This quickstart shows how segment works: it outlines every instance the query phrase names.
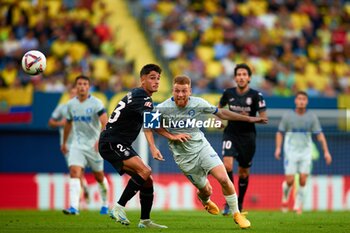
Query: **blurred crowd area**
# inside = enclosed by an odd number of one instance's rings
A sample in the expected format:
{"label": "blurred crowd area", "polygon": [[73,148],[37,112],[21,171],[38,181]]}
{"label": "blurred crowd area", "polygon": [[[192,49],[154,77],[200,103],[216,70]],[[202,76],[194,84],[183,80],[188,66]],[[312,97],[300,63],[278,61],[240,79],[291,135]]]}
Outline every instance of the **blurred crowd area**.
{"label": "blurred crowd area", "polygon": [[[108,24],[110,12],[104,1],[98,0],[38,0],[34,1],[20,0],[1,0],[0,9],[0,87],[11,88],[33,85],[35,90],[47,92],[64,92],[73,82],[76,76],[83,74],[93,78],[92,91],[110,92],[114,93],[129,89],[138,85],[138,80],[134,76],[134,68],[133,61],[126,61],[124,50],[116,45],[116,37],[114,31]],[[47,59],[47,67],[43,75],[31,76],[24,73],[21,67],[22,56],[29,50],[38,50],[45,54]]]}
{"label": "blurred crowd area", "polygon": [[151,30],[152,37],[162,49],[163,56],[167,59],[172,74],[184,73],[190,76],[194,83],[193,93],[197,94],[220,91],[235,84],[232,80],[235,64],[245,62],[249,64],[253,71],[251,86],[260,90],[265,96],[291,96],[298,90],[304,90],[311,96],[319,96],[334,97],[341,93],[350,93],[350,2],[338,0],[306,0],[302,1],[292,0],[178,0],[140,0],[147,23],[147,27]]}
{"label": "blurred crowd area", "polygon": [[[305,90],[311,96],[335,97],[342,93],[350,93],[350,2],[338,0],[307,0],[303,1],[289,0],[131,0],[127,2],[140,6],[146,21],[147,31],[162,50],[162,55],[172,75],[185,74],[193,79],[193,94],[216,93],[234,85],[232,77],[235,64],[243,62],[248,63],[253,71],[251,87],[260,90],[265,96],[291,96],[298,90]],[[64,92],[78,74],[85,74],[93,79],[92,91],[118,93],[139,85],[138,74],[133,60],[128,59],[123,46],[118,45],[117,28],[111,28],[111,8],[114,3],[108,4],[103,0],[1,0],[0,11],[0,87],[10,88],[31,85],[37,90],[47,92]],[[25,52],[33,49],[43,52],[47,58],[47,67],[43,75],[32,77],[24,73],[21,67],[21,58]]]}

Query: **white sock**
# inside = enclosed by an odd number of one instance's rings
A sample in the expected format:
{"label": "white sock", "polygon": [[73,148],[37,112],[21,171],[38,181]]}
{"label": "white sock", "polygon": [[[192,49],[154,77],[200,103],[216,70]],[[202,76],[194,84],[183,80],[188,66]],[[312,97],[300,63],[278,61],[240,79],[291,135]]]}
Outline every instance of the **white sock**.
{"label": "white sock", "polygon": [[232,212],[235,213],[240,212],[238,208],[238,202],[236,193],[235,193],[231,195],[224,196],[227,204],[228,204],[229,207]]}
{"label": "white sock", "polygon": [[103,206],[108,206],[108,195],[109,185],[107,180],[105,176],[102,183],[99,183],[99,190],[101,195],[102,203]]}
{"label": "white sock", "polygon": [[70,178],[69,183],[69,192],[70,202],[70,206],[76,209],[79,209],[79,203],[81,188],[80,179],[78,178]]}
{"label": "white sock", "polygon": [[87,181],[85,177],[84,177],[81,179],[82,183],[83,191],[86,192],[88,191],[88,185]]}
{"label": "white sock", "polygon": [[302,208],[304,200],[305,186],[300,186],[298,189],[297,196],[296,194],[296,199],[294,205],[294,210],[296,210],[300,208]]}
{"label": "white sock", "polygon": [[291,186],[288,186],[287,182],[285,181],[283,181],[282,186],[282,203],[284,203],[288,202],[290,196],[291,190]]}

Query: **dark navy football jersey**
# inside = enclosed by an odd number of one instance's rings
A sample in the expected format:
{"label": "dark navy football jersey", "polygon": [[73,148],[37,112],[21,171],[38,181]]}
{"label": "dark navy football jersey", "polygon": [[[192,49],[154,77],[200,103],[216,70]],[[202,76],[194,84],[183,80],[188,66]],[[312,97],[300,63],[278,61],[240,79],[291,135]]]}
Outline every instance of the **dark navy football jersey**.
{"label": "dark navy football jersey", "polygon": [[[261,93],[253,89],[251,89],[247,92],[242,95],[238,93],[236,88],[230,88],[225,90],[220,100],[220,105],[223,107],[228,105],[229,110],[234,112],[251,116],[256,116],[258,112],[266,110],[266,106],[265,101]],[[245,122],[239,121],[228,121],[228,124],[224,131],[225,133],[233,135],[248,133],[254,133],[256,132],[254,123]]]}
{"label": "dark navy football jersey", "polygon": [[136,88],[127,93],[127,94],[118,104],[111,115],[106,126],[106,129],[101,133],[100,140],[101,142],[123,143],[129,145],[133,144],[132,143],[137,137],[143,124],[143,113],[146,111],[152,111],[153,107],[153,103],[151,98],[146,92],[143,88]]}

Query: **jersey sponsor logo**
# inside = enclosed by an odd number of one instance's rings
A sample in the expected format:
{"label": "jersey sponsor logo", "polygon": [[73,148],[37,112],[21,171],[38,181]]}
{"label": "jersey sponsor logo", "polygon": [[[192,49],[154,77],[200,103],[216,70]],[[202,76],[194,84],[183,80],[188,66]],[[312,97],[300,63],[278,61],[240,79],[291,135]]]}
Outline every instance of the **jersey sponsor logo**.
{"label": "jersey sponsor logo", "polygon": [[231,111],[238,112],[249,112],[251,111],[251,107],[247,106],[249,107],[235,106],[237,105],[230,105],[229,107]]}
{"label": "jersey sponsor logo", "polygon": [[247,105],[251,105],[252,103],[252,98],[251,97],[247,97],[246,102]]}
{"label": "jersey sponsor logo", "polygon": [[80,122],[78,121],[83,122],[90,122],[92,121],[92,117],[90,116],[73,116],[73,121],[76,122]]}
{"label": "jersey sponsor logo", "polygon": [[144,98],[144,100],[149,100],[150,98],[151,97],[148,97]]}
{"label": "jersey sponsor logo", "polygon": [[232,102],[236,99],[234,98],[230,98],[229,101]]}
{"label": "jersey sponsor logo", "polygon": [[144,106],[151,108],[152,108],[152,102],[146,101],[148,102],[145,102]]}
{"label": "jersey sponsor logo", "polygon": [[161,114],[158,109],[156,112],[144,112],[144,128],[160,128],[161,123],[160,118]]}
{"label": "jersey sponsor logo", "polygon": [[165,128],[220,128],[221,126],[221,121],[218,120],[214,118],[209,118],[205,120],[201,120],[194,118],[188,118],[186,119],[181,120],[167,119],[168,120],[163,119],[162,123],[162,127]]}

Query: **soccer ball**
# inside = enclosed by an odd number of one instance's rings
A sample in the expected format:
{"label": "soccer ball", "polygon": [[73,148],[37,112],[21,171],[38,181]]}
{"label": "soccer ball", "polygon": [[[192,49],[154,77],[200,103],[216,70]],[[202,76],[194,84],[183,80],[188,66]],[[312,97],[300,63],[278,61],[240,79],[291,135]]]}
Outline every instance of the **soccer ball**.
{"label": "soccer ball", "polygon": [[35,50],[31,50],[24,54],[24,55],[22,58],[22,67],[25,72],[30,75],[37,75],[41,73],[45,70],[46,66],[46,58],[44,54],[39,51]]}

